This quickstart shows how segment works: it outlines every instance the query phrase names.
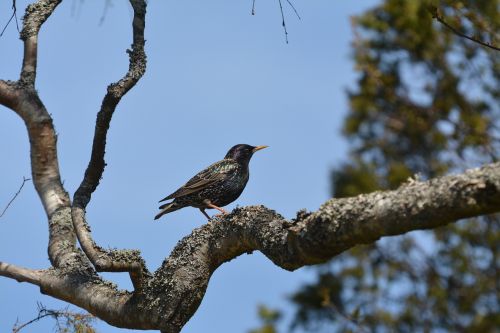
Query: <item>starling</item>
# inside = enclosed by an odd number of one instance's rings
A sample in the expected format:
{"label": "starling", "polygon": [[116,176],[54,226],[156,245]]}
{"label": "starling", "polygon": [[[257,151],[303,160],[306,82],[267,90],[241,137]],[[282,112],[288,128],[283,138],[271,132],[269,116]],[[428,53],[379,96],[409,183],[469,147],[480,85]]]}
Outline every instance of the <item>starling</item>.
{"label": "starling", "polygon": [[211,165],[191,178],[188,182],[173,193],[164,198],[160,202],[171,199],[175,199],[172,202],[163,204],[158,208],[162,210],[155,216],[155,220],[166,214],[188,206],[199,208],[202,213],[209,219],[211,219],[204,209],[217,209],[223,214],[228,214],[222,207],[227,205],[237,199],[245,188],[249,178],[249,162],[253,154],[257,151],[265,148],[269,146],[253,146],[245,144],[239,144],[232,147],[227,153],[224,159]]}

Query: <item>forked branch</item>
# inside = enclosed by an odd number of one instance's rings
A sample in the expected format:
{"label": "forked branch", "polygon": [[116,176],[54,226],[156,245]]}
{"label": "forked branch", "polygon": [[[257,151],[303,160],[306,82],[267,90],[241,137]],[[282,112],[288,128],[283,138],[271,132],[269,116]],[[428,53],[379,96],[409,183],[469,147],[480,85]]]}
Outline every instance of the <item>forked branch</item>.
{"label": "forked branch", "polygon": [[132,281],[134,288],[136,292],[141,292],[143,287],[143,282],[145,277],[150,277],[150,274],[142,257],[139,250],[106,250],[95,244],[91,236],[91,230],[85,218],[85,211],[78,207],[73,207],[72,212],[72,218],[74,227],[80,244],[86,255],[98,272],[128,272]]}

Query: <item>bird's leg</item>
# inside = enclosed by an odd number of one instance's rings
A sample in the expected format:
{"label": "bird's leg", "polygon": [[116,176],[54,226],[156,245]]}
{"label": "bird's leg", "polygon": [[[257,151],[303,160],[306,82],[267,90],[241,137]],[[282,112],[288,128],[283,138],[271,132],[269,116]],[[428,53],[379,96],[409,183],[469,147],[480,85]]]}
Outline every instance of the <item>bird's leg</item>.
{"label": "bird's leg", "polygon": [[228,214],[228,212],[222,208],[212,204],[213,203],[207,203],[207,206],[210,208],[216,209],[220,211],[221,213],[222,214],[218,214],[215,216],[219,217],[223,215]]}
{"label": "bird's leg", "polygon": [[201,213],[203,213],[207,218],[209,221],[211,219],[209,215],[206,213],[204,208],[200,208]]}

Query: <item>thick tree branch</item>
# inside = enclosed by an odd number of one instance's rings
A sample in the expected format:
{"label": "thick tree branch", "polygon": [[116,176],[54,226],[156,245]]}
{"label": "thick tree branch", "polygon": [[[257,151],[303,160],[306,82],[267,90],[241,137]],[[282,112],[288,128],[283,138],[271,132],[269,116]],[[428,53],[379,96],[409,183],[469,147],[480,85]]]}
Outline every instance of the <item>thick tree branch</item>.
{"label": "thick tree branch", "polygon": [[92,194],[98,186],[106,164],[104,158],[107,134],[112,116],[121,99],[139,80],[143,75],[146,69],[146,56],[144,50],[145,41],[144,36],[146,8],[146,2],[142,0],[129,0],[134,10],[133,27],[133,37],[132,50],[127,50],[129,57],[129,70],[122,79],[108,86],[108,90],[102,102],[101,109],[98,113],[96,122],[94,138],[90,162],[85,172],[84,179],[75,193],[72,214],[74,226],[80,244],[85,253],[94,265],[97,271],[116,272],[129,272],[131,278],[136,291],[141,291],[144,275],[149,275],[144,262],[140,255],[139,251],[133,251],[119,250],[107,251],[96,245],[91,236],[90,228],[85,219],[85,209],[90,200]]}
{"label": "thick tree branch", "polygon": [[[259,250],[277,265],[288,270],[323,262],[356,245],[373,242],[384,236],[400,234],[414,230],[435,228],[460,219],[500,211],[500,163],[495,163],[457,175],[438,178],[426,182],[410,181],[394,191],[377,192],[350,198],[332,199],[323,204],[318,211],[311,213],[299,212],[296,219],[288,221],[275,212],[262,206],[256,206],[235,209],[230,215],[197,228],[188,236],[181,240],[153,277],[145,276],[140,294],[121,291],[98,276],[84,258],[73,247],[73,257],[65,261],[61,268],[48,271],[39,279],[42,292],[81,307],[103,320],[117,327],[140,329],[158,329],[164,332],[179,332],[195,312],[202,300],[212,273],[223,263],[233,259],[241,254]],[[59,220],[58,225],[72,222],[65,209],[54,216]],[[134,255],[121,252],[118,261],[136,260]],[[24,280],[27,274],[21,274]]]}
{"label": "thick tree branch", "polygon": [[[247,207],[235,210],[223,220],[216,220],[197,229],[189,236],[180,241],[170,256],[155,274],[152,283],[153,289],[162,301],[153,304],[169,304],[169,308],[160,308],[159,314],[169,326],[161,327],[166,332],[177,332],[196,310],[203,296],[211,274],[223,263],[233,259],[241,254],[259,250],[277,265],[290,271],[303,266],[324,262],[355,245],[373,242],[384,236],[401,234],[414,230],[436,228],[460,219],[500,211],[500,163],[496,163],[458,175],[444,177],[425,182],[412,181],[393,191],[377,192],[350,198],[329,200],[315,213],[300,212],[295,220],[288,221],[275,212],[262,206]],[[148,311],[155,314],[159,308],[151,307]]]}
{"label": "thick tree branch", "polygon": [[[97,317],[117,327],[144,329],[153,329],[145,313],[133,312],[135,310],[140,310],[134,297],[130,292],[117,290],[116,285],[103,280],[98,276],[92,273],[90,266],[85,266],[78,268],[79,264],[76,261],[71,267],[75,270],[70,271],[64,270],[54,270],[44,276],[41,280],[40,290],[44,294],[52,296],[85,309]],[[145,317],[140,321],[141,316]]]}
{"label": "thick tree branch", "polygon": [[[500,162],[477,169],[470,170],[463,174],[438,178],[426,182],[410,181],[394,191],[378,192],[342,199],[332,199],[323,204],[318,211],[311,214],[300,214],[281,235],[287,239],[281,239],[271,247],[268,246],[269,242],[264,235],[253,241],[264,245],[264,253],[279,266],[291,270],[307,265],[321,263],[358,244],[372,243],[382,237],[401,234],[414,230],[436,228],[461,219],[500,211]],[[284,241],[281,249],[275,246]],[[268,232],[280,233],[274,228]],[[286,226],[286,222],[281,225]]]}
{"label": "thick tree branch", "polygon": [[69,197],[63,187],[61,182],[57,154],[57,148],[56,143],[57,139],[52,119],[35,90],[30,88],[10,87],[11,91],[8,95],[16,97],[13,103],[9,103],[17,114],[23,119],[27,128],[30,142],[31,164],[33,182],[43,204],[48,217],[49,217],[57,210],[64,207],[69,207],[70,201]]}

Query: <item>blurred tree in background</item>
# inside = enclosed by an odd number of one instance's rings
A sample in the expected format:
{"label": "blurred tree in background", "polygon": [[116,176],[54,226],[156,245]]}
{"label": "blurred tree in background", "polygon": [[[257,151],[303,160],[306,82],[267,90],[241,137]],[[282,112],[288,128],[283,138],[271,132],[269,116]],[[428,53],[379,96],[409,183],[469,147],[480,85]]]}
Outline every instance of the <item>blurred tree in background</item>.
{"label": "blurred tree in background", "polygon": [[[483,43],[499,46],[500,16],[500,0],[466,1],[421,1],[385,0],[379,6],[352,19],[355,38],[353,43],[355,66],[359,74],[356,87],[348,92],[350,107],[344,126],[344,134],[352,146],[350,160],[332,172],[332,188],[334,197],[352,196],[377,190],[394,188],[416,176],[424,179],[495,161],[500,150],[500,52],[460,36],[457,32]],[[317,269],[317,282],[303,286],[289,298],[297,309],[290,327],[312,331],[343,332],[500,332],[500,217],[496,215],[478,218],[431,231],[421,231],[402,236],[386,238],[374,244],[352,249]]]}
{"label": "blurred tree in background", "polygon": [[248,333],[277,333],[276,325],[280,320],[282,316],[280,312],[276,310],[269,309],[269,308],[263,305],[259,305],[258,310],[258,315],[263,324],[260,328],[252,330]]}

